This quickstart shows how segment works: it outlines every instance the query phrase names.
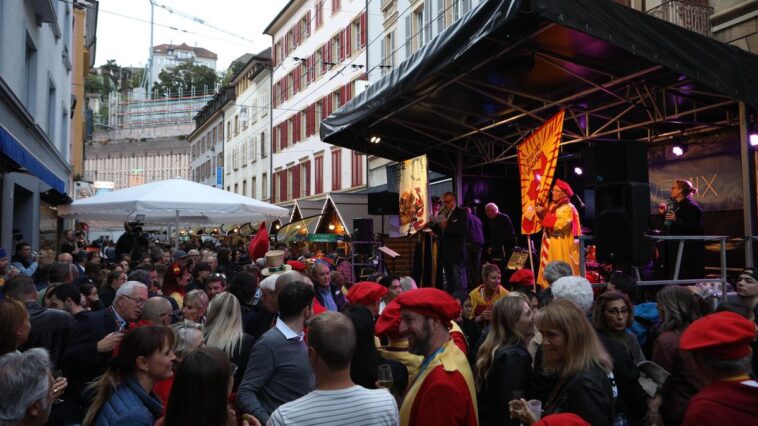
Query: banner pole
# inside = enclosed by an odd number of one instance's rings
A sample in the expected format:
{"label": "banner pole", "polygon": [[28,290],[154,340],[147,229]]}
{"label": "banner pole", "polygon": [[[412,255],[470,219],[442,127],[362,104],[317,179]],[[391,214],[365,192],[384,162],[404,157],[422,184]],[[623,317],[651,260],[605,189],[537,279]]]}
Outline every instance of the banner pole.
{"label": "banner pole", "polygon": [[535,279],[533,286],[533,290],[536,294],[537,293],[536,284],[536,279],[537,275],[535,272],[533,260],[533,256],[532,251],[533,247],[531,239],[531,234],[527,234],[527,239],[530,265],[530,269],[532,270],[533,275]]}

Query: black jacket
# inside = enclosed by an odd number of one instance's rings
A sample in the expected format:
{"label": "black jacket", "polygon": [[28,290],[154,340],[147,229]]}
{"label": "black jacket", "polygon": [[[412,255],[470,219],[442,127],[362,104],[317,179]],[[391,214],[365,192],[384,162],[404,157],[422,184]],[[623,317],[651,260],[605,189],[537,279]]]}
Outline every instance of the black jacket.
{"label": "black jacket", "polygon": [[112,356],[112,352],[104,353],[99,353],[96,348],[97,342],[110,333],[118,331],[119,327],[112,308],[87,313],[80,318],[71,338],[70,345],[65,353],[62,366],[68,382],[68,387],[64,396],[64,403],[68,408],[66,422],[82,423],[84,412],[81,406],[83,393],[86,385],[105,372]]}
{"label": "black jacket", "polygon": [[543,403],[543,417],[551,414],[569,412],[578,415],[593,426],[609,426],[613,424],[614,406],[611,383],[607,373],[598,366],[593,366],[569,378],[560,380],[557,385],[552,391],[547,401]]}
{"label": "black jacket", "polygon": [[440,252],[443,262],[463,262],[465,258],[465,243],[468,239],[469,223],[468,212],[458,207],[456,207],[447,219],[447,224],[444,229],[438,225],[434,224],[433,229],[439,238],[440,246]]}
{"label": "black jacket", "polygon": [[531,395],[532,370],[531,366],[532,358],[526,349],[520,346],[508,345],[498,349],[489,372],[477,395],[480,426],[504,425],[511,426],[518,426],[520,422],[511,418],[507,415],[509,408],[509,403],[513,398],[513,391],[521,391],[525,399],[529,399]]}
{"label": "black jacket", "polygon": [[[701,207],[690,198],[686,198],[676,204],[674,208],[676,215],[676,219],[669,229],[668,235],[678,235],[695,236],[704,234],[703,212]],[[705,276],[705,243],[702,241],[693,241],[684,243],[684,247],[680,271],[679,278],[683,279],[688,278],[701,278]],[[678,245],[678,241],[673,241],[666,244],[667,254],[667,267],[669,277],[673,277]]]}
{"label": "black jacket", "polygon": [[76,321],[72,315],[64,311],[45,308],[35,302],[25,302],[30,318],[31,328],[27,342],[19,348],[22,351],[31,348],[42,347],[48,350],[50,355],[51,364],[57,368],[61,365],[64,353],[69,345],[71,334],[76,325]]}
{"label": "black jacket", "polygon": [[507,260],[515,244],[515,237],[514,228],[511,219],[505,213],[498,213],[494,219],[487,218],[484,222],[484,226],[485,248],[492,248],[492,257],[505,259]]}
{"label": "black jacket", "polygon": [[640,371],[633,361],[631,356],[622,343],[618,341],[608,334],[603,330],[597,330],[597,334],[609,355],[612,358],[614,367],[613,371],[619,392],[619,397],[616,403],[615,411],[617,414],[623,413],[631,425],[642,425],[647,411],[647,395],[639,383]]}

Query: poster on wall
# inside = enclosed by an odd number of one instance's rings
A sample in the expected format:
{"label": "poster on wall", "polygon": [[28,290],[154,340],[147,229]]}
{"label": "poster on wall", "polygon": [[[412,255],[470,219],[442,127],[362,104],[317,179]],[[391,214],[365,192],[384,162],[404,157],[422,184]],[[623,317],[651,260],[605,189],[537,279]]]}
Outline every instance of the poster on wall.
{"label": "poster on wall", "polygon": [[429,220],[428,173],[427,157],[423,155],[399,163],[397,171],[400,177],[398,192],[399,192],[399,221],[398,236],[407,236],[412,235],[425,227]]}
{"label": "poster on wall", "polygon": [[689,145],[685,153],[680,157],[674,157],[669,146],[649,153],[649,176],[651,191],[651,212],[655,212],[657,204],[668,200],[675,179],[687,179],[699,190],[693,199],[706,211],[742,210],[743,204],[739,144],[735,137]]}
{"label": "poster on wall", "polygon": [[523,142],[518,146],[518,160],[521,184],[522,208],[521,233],[526,235],[539,232],[542,228],[537,219],[535,207],[547,204],[549,191],[553,180],[561,137],[565,111],[561,111],[536,130]]}

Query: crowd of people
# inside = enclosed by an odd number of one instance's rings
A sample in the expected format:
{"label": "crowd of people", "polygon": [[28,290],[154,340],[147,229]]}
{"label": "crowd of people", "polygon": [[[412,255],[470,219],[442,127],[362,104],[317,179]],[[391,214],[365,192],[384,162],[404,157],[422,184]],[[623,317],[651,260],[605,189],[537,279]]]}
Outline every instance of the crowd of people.
{"label": "crowd of people", "polygon": [[[607,288],[594,287],[567,262],[551,261],[542,267],[539,286],[531,269],[520,269],[505,279],[500,261],[513,243],[507,235],[494,244],[483,241],[476,271],[456,259],[455,247],[442,254],[446,278],[444,289],[417,286],[413,278],[376,274],[357,280],[343,275],[331,261],[293,256],[285,247],[272,251],[267,236],[253,238],[248,247],[188,243],[175,250],[154,243],[136,252],[133,244],[141,244],[135,232],[131,243],[91,249],[86,243],[66,243],[53,262],[40,262],[27,243],[19,242],[12,258],[0,247],[0,425],[318,425],[670,425],[753,424],[758,417],[756,370],[756,312],[758,308],[758,270],[745,269],[735,284],[739,300],[713,308],[687,287],[671,285],[642,297],[632,276],[613,274]],[[436,226],[442,239],[472,245],[455,229],[470,218],[457,207],[453,194],[446,194],[443,201],[450,214]],[[495,205],[488,205],[485,229],[512,232]]]}

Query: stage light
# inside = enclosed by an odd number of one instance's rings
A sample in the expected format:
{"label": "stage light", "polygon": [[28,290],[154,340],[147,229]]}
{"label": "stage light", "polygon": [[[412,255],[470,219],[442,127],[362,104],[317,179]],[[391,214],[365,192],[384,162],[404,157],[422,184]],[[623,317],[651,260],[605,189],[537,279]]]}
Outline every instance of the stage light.
{"label": "stage light", "polygon": [[672,148],[672,152],[676,157],[681,156],[684,154],[685,150],[683,146],[678,145],[674,145]]}
{"label": "stage light", "polygon": [[758,147],[758,133],[750,133],[748,137],[750,146],[756,147],[757,145]]}
{"label": "stage light", "polygon": [[583,171],[581,167],[575,167],[574,169],[574,173],[577,175],[582,175],[583,173]]}
{"label": "stage light", "polygon": [[333,230],[335,229],[335,225],[333,224],[329,224],[328,228],[330,229],[328,230]]}
{"label": "stage light", "polygon": [[378,144],[381,140],[381,137],[377,136],[372,136],[370,139],[370,143],[374,144]]}

